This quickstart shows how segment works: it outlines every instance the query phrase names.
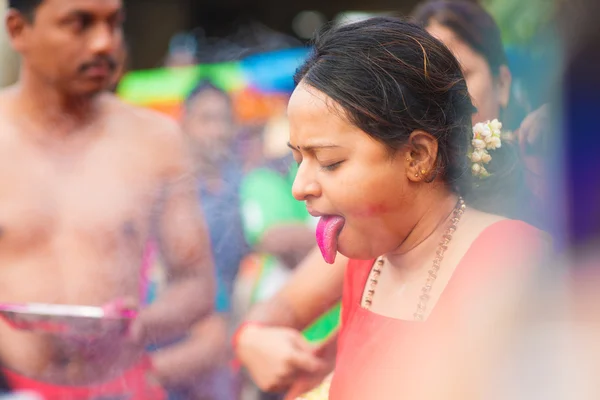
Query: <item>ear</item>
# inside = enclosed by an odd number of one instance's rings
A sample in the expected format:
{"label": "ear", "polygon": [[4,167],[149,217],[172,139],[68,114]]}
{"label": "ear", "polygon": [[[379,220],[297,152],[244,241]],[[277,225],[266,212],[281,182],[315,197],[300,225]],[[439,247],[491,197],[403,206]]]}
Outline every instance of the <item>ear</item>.
{"label": "ear", "polygon": [[422,130],[416,130],[411,133],[405,149],[405,159],[407,163],[406,173],[408,179],[415,182],[428,181],[430,176],[435,175],[435,171],[438,151],[438,142],[436,138],[430,134]]}
{"label": "ear", "polygon": [[498,100],[500,105],[503,109],[507,108],[509,102],[512,80],[512,76],[510,71],[506,65],[501,65],[499,71],[499,75],[497,78]]}
{"label": "ear", "polygon": [[19,52],[19,53],[23,51],[25,47],[25,40],[27,29],[31,23],[24,15],[14,9],[10,9],[7,13],[5,23],[7,33],[10,40],[11,45],[15,51]]}

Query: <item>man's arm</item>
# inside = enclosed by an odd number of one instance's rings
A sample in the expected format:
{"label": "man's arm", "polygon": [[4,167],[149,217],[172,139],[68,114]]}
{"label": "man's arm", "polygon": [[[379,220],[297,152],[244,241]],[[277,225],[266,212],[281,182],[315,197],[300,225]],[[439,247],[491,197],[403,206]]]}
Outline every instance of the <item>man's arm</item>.
{"label": "man's arm", "polygon": [[176,344],[155,352],[152,356],[152,362],[157,376],[162,384],[168,387],[186,384],[196,381],[206,373],[225,363],[228,348],[227,331],[227,321],[224,315],[215,313],[199,322],[193,327],[189,337]]}
{"label": "man's arm", "polygon": [[288,268],[292,269],[302,262],[309,252],[314,248],[315,240],[314,229],[310,228],[303,223],[289,223],[271,227],[263,234],[261,240],[256,246],[257,250],[274,255],[288,266]]}
{"label": "man's arm", "polygon": [[140,312],[137,322],[132,328],[132,336],[143,343],[156,343],[177,337],[189,330],[197,321],[212,312],[214,301],[214,268],[207,231],[201,210],[190,156],[185,150],[181,133],[176,127],[164,142],[160,153],[166,162],[165,179],[161,201],[157,207],[155,234],[159,244],[161,254],[165,261],[168,273],[168,284],[166,289],[154,304]]}

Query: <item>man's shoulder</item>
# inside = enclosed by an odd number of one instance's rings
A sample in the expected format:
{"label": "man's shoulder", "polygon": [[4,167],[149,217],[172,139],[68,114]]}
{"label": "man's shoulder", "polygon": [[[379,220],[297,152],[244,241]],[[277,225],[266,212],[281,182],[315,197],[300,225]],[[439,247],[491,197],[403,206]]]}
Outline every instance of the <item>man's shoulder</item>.
{"label": "man's shoulder", "polygon": [[183,134],[177,121],[170,117],[150,109],[126,103],[114,95],[110,95],[106,100],[110,115],[116,116],[120,128],[127,127],[126,131],[128,135],[132,135],[134,140],[150,145],[153,144],[166,150],[170,148],[182,146],[183,138]]}
{"label": "man's shoulder", "polygon": [[153,110],[139,106],[127,103],[115,96],[111,94],[105,97],[104,101],[110,113],[114,113],[126,121],[126,123],[135,125],[137,128],[134,133],[144,134],[149,137],[167,135],[173,135],[180,136],[181,134],[178,123],[174,119]]}
{"label": "man's shoulder", "polygon": [[15,90],[16,90],[14,86],[13,86],[1,89],[0,90],[0,116],[1,114],[4,118],[4,114],[8,112],[9,107],[14,98],[15,94]]}
{"label": "man's shoulder", "polygon": [[153,161],[157,168],[162,168],[179,170],[186,167],[187,155],[184,136],[176,120],[152,110],[123,102],[113,94],[104,99],[108,112],[116,122],[116,129],[120,138],[124,135],[128,138],[127,142],[139,148],[143,147],[146,153]]}
{"label": "man's shoulder", "polygon": [[14,107],[15,93],[14,87],[0,89],[0,146],[4,147],[7,144],[6,139],[11,138],[18,131],[17,122],[24,117],[18,113]]}

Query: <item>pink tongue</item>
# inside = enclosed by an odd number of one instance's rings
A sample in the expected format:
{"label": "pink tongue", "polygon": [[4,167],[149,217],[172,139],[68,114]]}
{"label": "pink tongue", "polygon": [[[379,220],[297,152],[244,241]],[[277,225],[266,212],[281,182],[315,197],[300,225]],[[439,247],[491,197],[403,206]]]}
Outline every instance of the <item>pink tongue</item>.
{"label": "pink tongue", "polygon": [[316,231],[316,237],[317,243],[324,259],[327,263],[332,264],[334,263],[337,252],[337,239],[340,232],[343,227],[345,220],[339,216],[324,216],[320,218]]}

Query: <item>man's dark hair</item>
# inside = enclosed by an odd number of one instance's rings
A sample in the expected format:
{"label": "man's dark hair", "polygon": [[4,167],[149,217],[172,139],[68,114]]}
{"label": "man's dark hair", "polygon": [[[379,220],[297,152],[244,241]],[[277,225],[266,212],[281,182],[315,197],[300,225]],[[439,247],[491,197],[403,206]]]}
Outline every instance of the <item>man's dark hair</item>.
{"label": "man's dark hair", "polygon": [[210,91],[215,92],[220,94],[224,97],[230,102],[231,102],[230,96],[225,90],[211,82],[210,80],[205,79],[201,79],[191,91],[187,96],[185,102],[187,106],[200,95]]}
{"label": "man's dark hair", "polygon": [[22,14],[27,16],[31,18],[33,17],[37,8],[42,2],[44,0],[8,0],[8,6],[10,9],[14,9],[18,11]]}

